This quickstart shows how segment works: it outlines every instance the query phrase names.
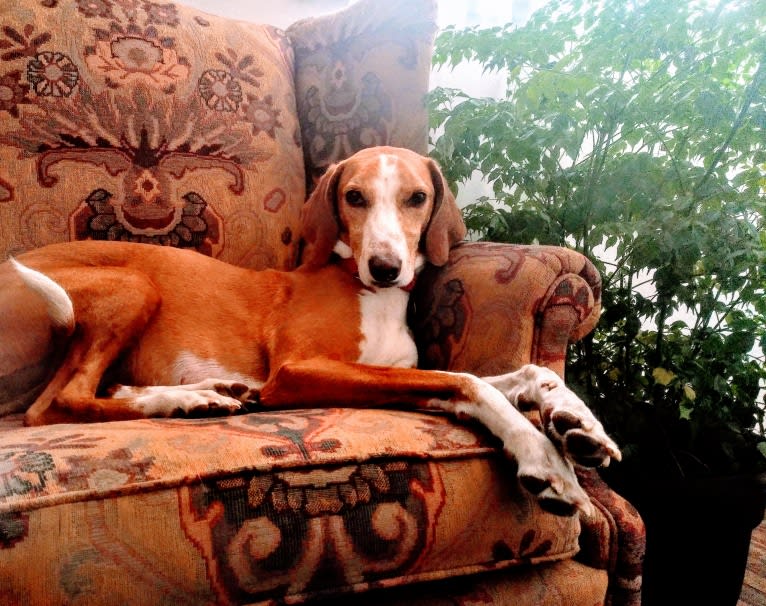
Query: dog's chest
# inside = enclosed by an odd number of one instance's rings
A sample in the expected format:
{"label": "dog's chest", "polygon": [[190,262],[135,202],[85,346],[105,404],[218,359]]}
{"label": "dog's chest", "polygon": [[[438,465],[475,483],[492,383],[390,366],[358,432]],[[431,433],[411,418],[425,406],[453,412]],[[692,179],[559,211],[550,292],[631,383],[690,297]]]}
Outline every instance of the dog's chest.
{"label": "dog's chest", "polygon": [[359,294],[362,340],[360,344],[360,355],[357,362],[373,365],[403,367],[413,367],[417,365],[417,349],[410,331],[406,323],[406,316],[409,293],[397,288],[387,288],[370,291],[364,290]]}

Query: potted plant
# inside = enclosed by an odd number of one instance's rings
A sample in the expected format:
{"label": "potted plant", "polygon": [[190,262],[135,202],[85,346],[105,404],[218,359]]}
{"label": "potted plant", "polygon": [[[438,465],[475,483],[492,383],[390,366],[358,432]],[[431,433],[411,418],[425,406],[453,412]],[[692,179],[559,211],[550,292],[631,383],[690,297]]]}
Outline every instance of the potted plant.
{"label": "potted plant", "polygon": [[[465,207],[465,220],[476,239],[562,245],[584,252],[597,264],[603,279],[603,315],[595,332],[571,349],[566,376],[622,446],[625,460],[605,471],[604,478],[638,507],[648,525],[644,603],[737,603],[751,530],[764,518],[761,474],[766,468],[764,389],[766,382],[766,101],[766,5],[756,0],[713,4],[654,0],[552,1],[521,27],[446,29],[436,38],[435,65],[442,67],[468,61],[505,76],[506,94],[500,98],[475,98],[460,90],[437,88],[430,95],[433,155],[453,183],[462,184],[479,175],[492,193]],[[729,583],[724,582],[725,566],[735,564]]]}

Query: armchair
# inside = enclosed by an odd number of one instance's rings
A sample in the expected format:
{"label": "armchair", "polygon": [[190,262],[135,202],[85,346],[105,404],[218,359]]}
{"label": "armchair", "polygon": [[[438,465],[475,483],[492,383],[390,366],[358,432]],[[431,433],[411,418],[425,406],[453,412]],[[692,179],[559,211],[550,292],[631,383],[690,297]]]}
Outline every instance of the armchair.
{"label": "armchair", "polygon": [[[371,604],[639,604],[644,532],[638,513],[589,470],[579,474],[596,507],[593,516],[556,517],[545,512],[517,486],[512,468],[487,432],[440,415],[389,410],[307,409],[206,419],[159,419],[25,429],[19,413],[0,417],[0,604],[357,604],[361,598]],[[427,123],[424,106],[434,29],[434,0],[363,0],[338,14],[298,22],[287,30],[216,17],[175,4],[138,0],[22,0],[0,6],[0,258],[52,242],[83,238],[139,241],[186,247],[247,267],[290,269],[299,261],[299,213],[312,179],[333,162],[366,145],[391,144],[425,152]],[[411,317],[424,366],[494,374],[532,361],[563,373],[566,345],[594,328],[600,308],[600,278],[587,258],[560,248],[465,243],[454,249],[447,267],[426,269],[414,291]],[[14,378],[45,373],[45,367],[16,367],[13,359],[0,359],[0,403]]]}

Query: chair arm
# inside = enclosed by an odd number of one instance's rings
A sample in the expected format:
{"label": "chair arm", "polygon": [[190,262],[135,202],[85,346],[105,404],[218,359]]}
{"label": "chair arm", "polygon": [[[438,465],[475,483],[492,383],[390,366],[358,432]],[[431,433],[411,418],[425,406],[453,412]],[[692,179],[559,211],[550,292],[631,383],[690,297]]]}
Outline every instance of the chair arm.
{"label": "chair arm", "polygon": [[[609,591],[612,606],[640,606],[644,556],[646,549],[646,531],[644,523],[637,510],[626,500],[609,487],[595,469],[577,469],[579,482],[589,496],[600,515],[586,517],[581,516],[580,552],[577,559],[597,568],[606,569],[609,574]],[[599,541],[599,537],[609,537],[608,542]]]}
{"label": "chair arm", "polygon": [[[487,243],[463,243],[452,250],[448,264],[441,268],[427,267],[420,276],[414,293],[410,319],[415,335],[422,367],[466,371],[482,376],[497,375],[531,362],[551,368],[563,377],[568,343],[578,340],[593,330],[598,320],[601,307],[601,280],[596,268],[584,255],[565,248]],[[608,487],[595,470],[579,469],[578,475],[596,508],[596,515],[581,518],[580,560],[590,566],[609,571],[609,599],[613,606],[639,606],[641,599],[641,570],[645,545],[645,529],[639,514],[629,503]]]}
{"label": "chair arm", "polygon": [[528,363],[546,366],[563,376],[568,342],[579,340],[594,328],[600,313],[601,280],[598,272],[588,259],[576,251],[554,246],[534,246],[488,243],[463,243],[453,249],[448,264],[440,268],[428,267],[421,275],[414,293],[414,309],[411,316],[422,367],[466,371],[485,376],[507,372]]}

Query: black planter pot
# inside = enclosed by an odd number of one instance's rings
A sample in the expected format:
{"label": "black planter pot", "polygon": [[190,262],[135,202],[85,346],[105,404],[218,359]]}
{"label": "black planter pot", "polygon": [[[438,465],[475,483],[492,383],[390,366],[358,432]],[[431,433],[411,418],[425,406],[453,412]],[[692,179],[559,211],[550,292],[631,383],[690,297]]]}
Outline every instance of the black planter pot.
{"label": "black planter pot", "polygon": [[735,606],[738,601],[745,572],[752,530],[763,520],[766,498],[764,477],[749,475],[686,481],[674,486],[645,485],[627,495],[642,515],[647,528],[647,545],[642,588],[642,606],[656,606],[690,604],[717,606]]}

